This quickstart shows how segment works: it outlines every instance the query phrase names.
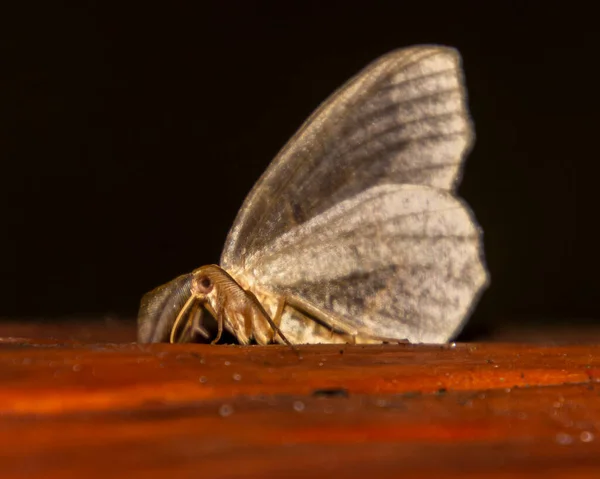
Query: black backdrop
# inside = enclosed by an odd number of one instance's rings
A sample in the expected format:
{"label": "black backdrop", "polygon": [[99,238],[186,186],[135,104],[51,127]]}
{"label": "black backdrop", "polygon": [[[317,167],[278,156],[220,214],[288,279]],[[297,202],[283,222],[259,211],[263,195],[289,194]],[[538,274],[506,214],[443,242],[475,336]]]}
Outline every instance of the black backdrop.
{"label": "black backdrop", "polygon": [[29,4],[4,15],[1,86],[0,263],[0,317],[51,317],[81,315],[135,315],[142,293],[204,263],[217,262],[226,233],[246,193],[279,149],[315,107],[348,78],[372,60],[391,49],[418,43],[440,43],[455,46],[462,52],[477,140],[467,165],[460,193],[470,203],[483,227],[492,284],[472,319],[471,327],[494,324],[513,318],[528,320],[594,321],[600,314],[600,260],[597,252],[598,190],[598,37],[596,15],[575,2],[500,2],[263,2],[165,2],[161,4],[82,2]]}

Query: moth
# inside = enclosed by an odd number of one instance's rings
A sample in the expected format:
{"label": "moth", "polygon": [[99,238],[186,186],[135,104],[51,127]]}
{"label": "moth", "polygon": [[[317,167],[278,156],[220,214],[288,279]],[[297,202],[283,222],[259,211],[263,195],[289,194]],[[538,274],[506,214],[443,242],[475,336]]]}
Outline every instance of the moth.
{"label": "moth", "polygon": [[[460,54],[453,47],[422,45],[392,51],[367,66],[323,102],[273,160],[247,196],[231,228],[218,265],[206,265],[166,283],[143,296],[138,317],[138,342],[218,342],[224,329],[232,333],[241,344],[372,343],[407,341],[414,343],[445,343],[459,332],[490,281],[484,259],[482,233],[469,207],[456,194],[464,161],[475,139],[468,109]],[[205,324],[211,317],[218,330],[211,335]]]}

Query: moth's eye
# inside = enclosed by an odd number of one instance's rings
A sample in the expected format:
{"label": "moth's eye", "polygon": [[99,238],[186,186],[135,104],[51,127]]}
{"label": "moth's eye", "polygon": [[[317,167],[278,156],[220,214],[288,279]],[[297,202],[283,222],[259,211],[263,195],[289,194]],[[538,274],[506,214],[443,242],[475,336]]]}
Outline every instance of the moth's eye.
{"label": "moth's eye", "polygon": [[205,294],[209,293],[213,288],[213,283],[209,277],[207,276],[202,276],[198,278],[197,277],[196,283],[198,291]]}

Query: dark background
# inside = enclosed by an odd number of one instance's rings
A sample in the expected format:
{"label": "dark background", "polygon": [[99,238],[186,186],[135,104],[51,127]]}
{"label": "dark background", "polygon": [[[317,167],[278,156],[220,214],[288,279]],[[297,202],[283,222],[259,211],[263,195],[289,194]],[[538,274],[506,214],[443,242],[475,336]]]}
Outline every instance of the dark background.
{"label": "dark background", "polygon": [[594,323],[600,315],[600,258],[597,252],[599,154],[598,150],[598,30],[595,12],[573,2],[348,2],[203,2],[148,4],[89,2],[27,4],[5,15],[2,41],[0,175],[0,317],[135,316],[142,293],[202,264],[217,262],[226,234],[247,192],[280,148],[324,98],[364,66],[388,50],[420,43],[440,43],[457,47],[462,54],[477,137],[476,146],[468,160],[460,193],[470,204],[485,232],[485,248],[492,281],[465,333],[483,331],[509,321]]}

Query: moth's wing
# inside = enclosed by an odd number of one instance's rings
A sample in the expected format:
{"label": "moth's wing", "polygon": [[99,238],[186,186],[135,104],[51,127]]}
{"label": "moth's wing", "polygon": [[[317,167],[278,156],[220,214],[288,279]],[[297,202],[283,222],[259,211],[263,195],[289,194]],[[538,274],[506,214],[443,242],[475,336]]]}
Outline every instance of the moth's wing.
{"label": "moth's wing", "polygon": [[281,235],[323,212],[334,205],[376,185],[390,183],[426,185],[450,191],[456,186],[464,156],[471,144],[473,135],[466,104],[459,54],[455,49],[437,46],[418,46],[389,53],[367,67],[350,80],[321,105],[280,152],[248,195],[228,236],[221,259],[221,265],[231,271],[249,269],[263,249]]}
{"label": "moth's wing", "polygon": [[[488,280],[483,258],[481,234],[468,207],[448,191],[422,186],[389,184],[376,186],[336,205],[325,212],[291,230],[270,244],[251,272],[253,279],[271,295],[288,298],[291,305],[303,307],[316,318],[326,318],[326,323],[346,333],[392,339],[406,339],[412,342],[443,343],[460,330]],[[295,333],[282,324],[283,333],[293,338]]]}
{"label": "moth's wing", "polygon": [[165,342],[169,340],[171,329],[180,311],[191,295],[190,289],[192,277],[190,273],[178,277],[167,283],[162,285],[147,293],[143,296],[140,305],[138,316],[138,342],[143,343]]}

